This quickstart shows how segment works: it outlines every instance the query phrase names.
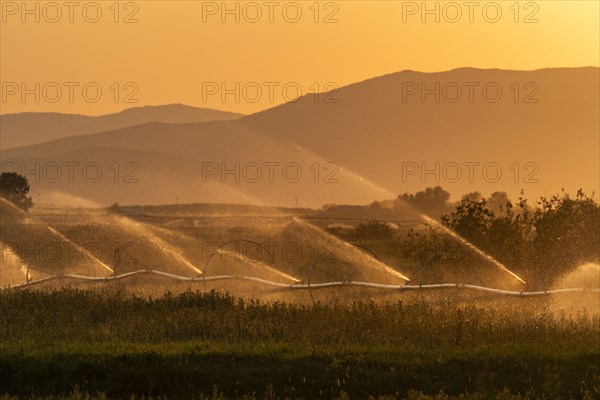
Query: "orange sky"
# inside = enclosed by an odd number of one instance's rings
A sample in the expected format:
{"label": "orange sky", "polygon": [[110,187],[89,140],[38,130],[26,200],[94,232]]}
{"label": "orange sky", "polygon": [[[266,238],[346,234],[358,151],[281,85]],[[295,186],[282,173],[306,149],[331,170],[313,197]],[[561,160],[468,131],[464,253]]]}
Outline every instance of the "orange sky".
{"label": "orange sky", "polygon": [[[299,89],[303,94],[323,90],[328,82],[338,86],[401,70],[441,71],[463,66],[518,69],[599,65],[599,1],[520,1],[479,2],[471,9],[462,1],[454,2],[460,7],[446,6],[447,2],[427,2],[428,9],[439,7],[439,22],[435,22],[436,14],[422,15],[421,2],[383,1],[320,1],[274,2],[226,2],[230,10],[238,6],[240,22],[235,22],[236,14],[223,14],[222,2],[178,1],[152,1],[120,2],[116,8],[113,1],[75,2],[72,11],[59,0],[58,8],[34,1],[26,2],[31,11],[38,7],[39,15],[23,13],[22,1],[3,1],[0,38],[1,114],[28,111],[52,111],[98,115],[140,105],[178,103],[248,113],[272,107],[294,97]],[[23,82],[33,93],[22,98]],[[233,92],[222,98],[222,84]],[[101,12],[98,22],[92,24],[98,7]],[[450,22],[458,16],[457,11],[463,13],[457,23]],[[138,22],[124,23],[128,15]],[[128,94],[136,103],[124,102]],[[96,88],[102,89],[102,96],[96,96]],[[72,103],[69,98],[69,86],[73,91]],[[82,89],[87,84],[87,99]],[[529,18],[538,22],[524,23]]]}

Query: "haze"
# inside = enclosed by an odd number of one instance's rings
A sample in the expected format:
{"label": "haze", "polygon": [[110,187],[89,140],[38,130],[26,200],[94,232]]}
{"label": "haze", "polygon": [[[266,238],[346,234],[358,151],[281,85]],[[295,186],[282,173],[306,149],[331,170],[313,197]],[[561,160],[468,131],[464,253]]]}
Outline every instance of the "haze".
{"label": "haze", "polygon": [[[487,22],[482,14],[483,5],[473,10],[473,23],[469,23],[469,9],[458,1],[462,16],[456,23],[449,22],[457,11],[440,7],[439,23],[435,23],[435,15],[428,15],[425,23],[421,23],[422,12],[408,13],[411,2],[365,1],[320,2],[317,16],[313,3],[301,2],[302,16],[297,23],[289,23],[282,17],[285,3],[280,3],[273,13],[273,23],[269,22],[269,8],[258,1],[263,16],[255,23],[249,22],[255,15],[254,9],[240,9],[240,23],[235,23],[235,15],[222,15],[221,2],[163,1],[135,2],[136,8],[123,1],[117,17],[120,23],[114,23],[115,12],[104,2],[102,18],[96,23],[88,23],[82,17],[81,6],[73,12],[73,23],[69,22],[68,8],[62,7],[62,17],[55,23],[45,22],[42,9],[40,23],[21,23],[22,11],[6,8],[21,3],[3,1],[0,47],[0,69],[3,82],[80,82],[99,82],[106,95],[94,104],[79,99],[69,103],[66,95],[56,103],[27,101],[22,103],[16,95],[1,103],[1,114],[31,111],[79,113],[89,115],[98,115],[116,112],[133,105],[152,105],[178,103],[248,114],[286,102],[286,97],[278,90],[272,100],[263,94],[257,101],[237,101],[229,95],[224,102],[218,95],[203,99],[203,82],[225,82],[231,89],[236,83],[263,82],[297,83],[305,93],[324,90],[324,84],[333,83],[339,87],[373,77],[408,69],[429,72],[444,71],[461,67],[492,68],[527,70],[552,67],[599,66],[599,3],[595,1],[561,1],[519,2],[519,12],[509,8],[513,3],[500,1],[502,16],[496,23]],[[123,103],[123,96],[134,91],[121,88],[127,82],[137,83],[136,103]],[[115,82],[121,83],[120,102],[113,101],[109,87]],[[47,18],[53,18],[56,11],[47,9]],[[489,9],[486,14],[493,20],[495,10]],[[34,21],[35,15],[25,16],[28,22]],[[434,8],[436,2],[427,2],[427,7]],[[203,9],[208,4],[219,9]],[[124,23],[128,18],[139,22]],[[291,7],[287,13],[293,18]]]}

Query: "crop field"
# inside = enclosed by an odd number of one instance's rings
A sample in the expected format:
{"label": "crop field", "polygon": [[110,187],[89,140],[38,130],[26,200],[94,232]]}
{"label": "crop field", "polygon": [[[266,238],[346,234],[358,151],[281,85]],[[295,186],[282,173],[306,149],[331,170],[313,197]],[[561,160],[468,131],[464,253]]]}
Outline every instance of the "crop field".
{"label": "crop field", "polygon": [[[338,398],[451,399],[592,399],[600,397],[600,301],[598,264],[584,263],[545,286],[544,278],[535,284],[522,284],[520,275],[530,279],[536,272],[500,253],[497,259],[465,240],[439,227],[415,222],[414,214],[394,224],[326,218],[314,212],[277,210],[220,210],[216,213],[155,208],[143,213],[110,212],[102,209],[39,210],[26,214],[3,202],[3,261],[0,300],[0,394],[3,398],[68,399]],[[339,230],[339,226],[354,228],[354,237]]]}
{"label": "crop field", "polygon": [[18,396],[44,398],[71,393],[71,399],[84,394],[112,398],[198,398],[207,397],[306,398],[318,397],[333,398],[453,398],[462,394],[471,398],[581,398],[594,399],[600,394],[600,318],[584,310],[574,313],[554,312],[546,300],[498,298],[479,304],[399,300],[392,302],[365,301],[342,305],[300,305],[282,302],[265,303],[258,300],[246,300],[213,292],[207,293],[187,291],[180,294],[146,298],[111,290],[89,291],[63,289],[50,291],[8,291],[1,294],[1,342],[0,371],[3,391]]}

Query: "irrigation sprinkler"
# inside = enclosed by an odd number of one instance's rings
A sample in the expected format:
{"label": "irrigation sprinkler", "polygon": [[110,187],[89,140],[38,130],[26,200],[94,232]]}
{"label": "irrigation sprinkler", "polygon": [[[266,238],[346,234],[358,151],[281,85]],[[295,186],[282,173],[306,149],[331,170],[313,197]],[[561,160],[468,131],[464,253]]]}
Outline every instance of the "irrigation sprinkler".
{"label": "irrigation sprinkler", "polygon": [[26,276],[26,284],[30,283],[29,282],[30,270],[30,265],[33,260],[33,258],[27,263]]}
{"label": "irrigation sprinkler", "polygon": [[[313,275],[316,270],[335,279],[339,278],[338,263],[334,264],[334,269],[333,274],[318,267],[322,260],[322,257],[327,253],[323,252],[316,255],[310,270],[307,283],[307,287],[311,300],[315,305],[316,301],[313,292],[314,289],[318,289],[338,287],[351,286],[359,287],[358,286],[367,287],[354,280],[358,271],[354,270],[352,276],[347,279],[338,282],[314,283],[313,282]],[[348,243],[353,246],[360,249],[365,252],[371,257],[378,262],[384,264],[377,254],[367,247],[357,243]],[[381,287],[380,284],[373,284],[369,287]],[[383,285],[386,287],[394,286],[396,285]]]}
{"label": "irrigation sprinkler", "polygon": [[[333,274],[318,267],[326,253],[327,252],[322,252],[315,255],[309,274],[307,282],[307,287],[311,301],[315,304],[316,302],[315,297],[314,299],[313,289],[317,288],[330,287],[335,287],[333,286],[324,286],[320,283],[314,284],[313,281],[313,275],[315,271],[319,271],[327,276],[333,277],[335,279],[339,279],[338,263],[334,263],[334,269]],[[353,244],[353,246],[358,247],[367,251],[378,261],[381,262],[377,255],[367,248],[361,245]],[[352,277],[351,279],[341,280],[337,286],[340,287],[344,286],[347,282],[353,282]],[[356,275],[356,271],[354,271],[354,276]]]}
{"label": "irrigation sprinkler", "polygon": [[[423,282],[423,278],[425,270],[430,263],[437,257],[440,251],[439,248],[432,256],[423,263],[419,271],[419,286],[422,287]],[[421,301],[424,302],[424,298],[422,290],[420,293]]]}
{"label": "irrigation sprinkler", "polygon": [[29,284],[30,280],[30,276],[31,264],[36,256],[36,254],[32,254],[32,255],[30,259],[27,263],[26,274],[25,272],[26,278],[26,285]]}
{"label": "irrigation sprinkler", "polygon": [[427,223],[435,226],[443,231],[452,237],[456,239],[461,243],[477,253],[484,259],[490,262],[498,268],[511,276],[520,282],[524,285],[527,283],[520,277],[504,265],[489,254],[485,252],[475,245],[461,236],[459,234],[430,217],[424,214],[420,214],[421,218]]}
{"label": "irrigation sprinkler", "polygon": [[310,298],[313,304],[315,304],[316,303],[313,295],[311,283],[312,283],[312,278],[314,270],[316,269],[322,272],[324,272],[317,267],[317,266],[320,260],[321,254],[317,254],[314,260],[310,270],[307,283],[308,283],[308,290]]}
{"label": "irrigation sprinkler", "polygon": [[255,241],[248,239],[236,239],[221,244],[216,251],[210,254],[206,261],[202,272],[204,291],[207,291],[206,283],[207,281],[207,269],[210,262],[215,254],[222,255],[222,251],[228,246],[232,244],[246,243],[254,245],[263,250],[269,255],[270,261],[274,264],[276,270],[276,261],[274,255],[265,247],[261,244]]}
{"label": "irrigation sprinkler", "polygon": [[120,249],[117,245],[117,247],[115,247],[113,255],[113,274],[111,275],[115,276],[117,273],[117,269],[120,262]]}
{"label": "irrigation sprinkler", "polygon": [[536,291],[512,291],[470,284],[450,283],[418,285],[394,285],[371,282],[351,281],[338,281],[302,284],[286,284],[251,276],[231,275],[226,275],[207,277],[188,277],[157,270],[138,270],[111,277],[102,277],[68,274],[53,275],[29,281],[27,283],[8,287],[1,290],[19,289],[38,285],[60,279],[71,280],[86,283],[100,283],[126,279],[139,275],[153,275],[176,281],[193,283],[201,280],[212,281],[227,281],[232,280],[258,283],[280,289],[291,290],[320,290],[344,287],[359,287],[370,288],[401,293],[406,291],[425,290],[468,290],[515,297],[538,297],[555,294],[580,293],[586,293],[600,294],[600,289],[580,288],[567,288]]}

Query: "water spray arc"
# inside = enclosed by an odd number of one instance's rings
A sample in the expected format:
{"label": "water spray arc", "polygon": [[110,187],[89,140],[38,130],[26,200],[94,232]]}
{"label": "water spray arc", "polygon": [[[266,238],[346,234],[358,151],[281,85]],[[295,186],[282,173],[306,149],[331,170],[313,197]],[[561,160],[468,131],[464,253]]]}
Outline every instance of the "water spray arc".
{"label": "water spray arc", "polygon": [[260,261],[251,259],[236,251],[223,249],[219,249],[221,250],[217,250],[217,253],[222,256],[232,255],[234,257],[247,264],[255,265],[261,268],[263,268],[283,278],[290,280],[294,282],[300,282],[300,280],[294,277],[276,269]]}
{"label": "water spray arc", "polygon": [[193,264],[176,250],[173,246],[149,231],[150,230],[140,223],[127,218],[114,216],[112,219],[124,229],[132,230],[146,238],[150,243],[161,251],[169,255],[189,269],[199,275],[202,275],[202,271]]}
{"label": "water spray arc", "polygon": [[66,241],[73,246],[78,250],[83,252],[83,253],[87,254],[90,259],[96,263],[109,271],[109,272],[114,273],[114,270],[98,259],[91,254],[81,246],[65,237],[64,235],[59,232],[55,229],[49,226],[47,226],[48,230],[54,234],[60,237],[61,239]]}
{"label": "water spray arc", "polygon": [[324,237],[349,250],[349,252],[358,252],[362,255],[374,266],[396,277],[406,281],[410,281],[410,279],[404,275],[390,267],[374,257],[370,254],[361,251],[351,244],[340,239],[317,227],[301,219],[296,216],[292,217],[294,221],[310,229],[314,232],[318,234],[319,236]]}
{"label": "water spray arc", "polygon": [[275,268],[272,267],[263,262],[249,258],[237,251],[231,250],[227,250],[226,247],[232,244],[244,243],[248,243],[256,246],[267,253],[271,261],[275,264],[275,257],[269,250],[259,243],[246,239],[237,239],[221,244],[214,253],[211,253],[206,262],[204,267],[203,274],[206,278],[207,274],[207,268],[213,257],[216,254],[222,257],[224,256],[231,255],[246,264],[253,265],[266,270],[292,282],[296,283],[300,282],[300,280]]}
{"label": "water spray arc", "polygon": [[[36,220],[34,223],[39,226],[44,227],[53,235],[58,237],[63,241],[70,244],[75,249],[86,255],[96,264],[100,266],[105,269],[111,273],[114,273],[113,269],[112,269],[100,260],[92,255],[84,248],[66,237],[56,229],[46,224],[40,222]],[[0,197],[0,201],[5,205],[8,205],[12,210],[17,212],[21,217],[25,218],[29,218],[29,215],[12,203],[4,198]],[[30,262],[26,264],[28,265],[26,275],[28,280],[29,266]]]}
{"label": "water spray arc", "polygon": [[524,280],[490,255],[481,250],[477,247],[450,229],[444,226],[438,222],[431,218],[423,214],[420,214],[421,218],[428,223],[429,223],[440,229],[457,240],[462,244],[466,246],[470,249],[474,251],[479,255],[486,260],[491,262],[497,267],[522,283],[527,284]]}
{"label": "water spray arc", "polygon": [[[492,263],[500,269],[510,275],[521,283],[526,284],[524,280],[501,263],[485,252],[467,240],[463,238],[450,229],[442,225],[438,222],[427,216],[415,210],[421,219],[438,227],[461,243],[474,251],[479,255]],[[380,192],[389,197],[395,197],[395,195],[390,191],[368,179],[354,172],[348,170],[347,172],[372,189],[376,188]],[[310,154],[312,154],[301,147],[300,149]],[[415,208],[405,203],[405,205],[413,209]],[[404,277],[408,282],[408,278]]]}

